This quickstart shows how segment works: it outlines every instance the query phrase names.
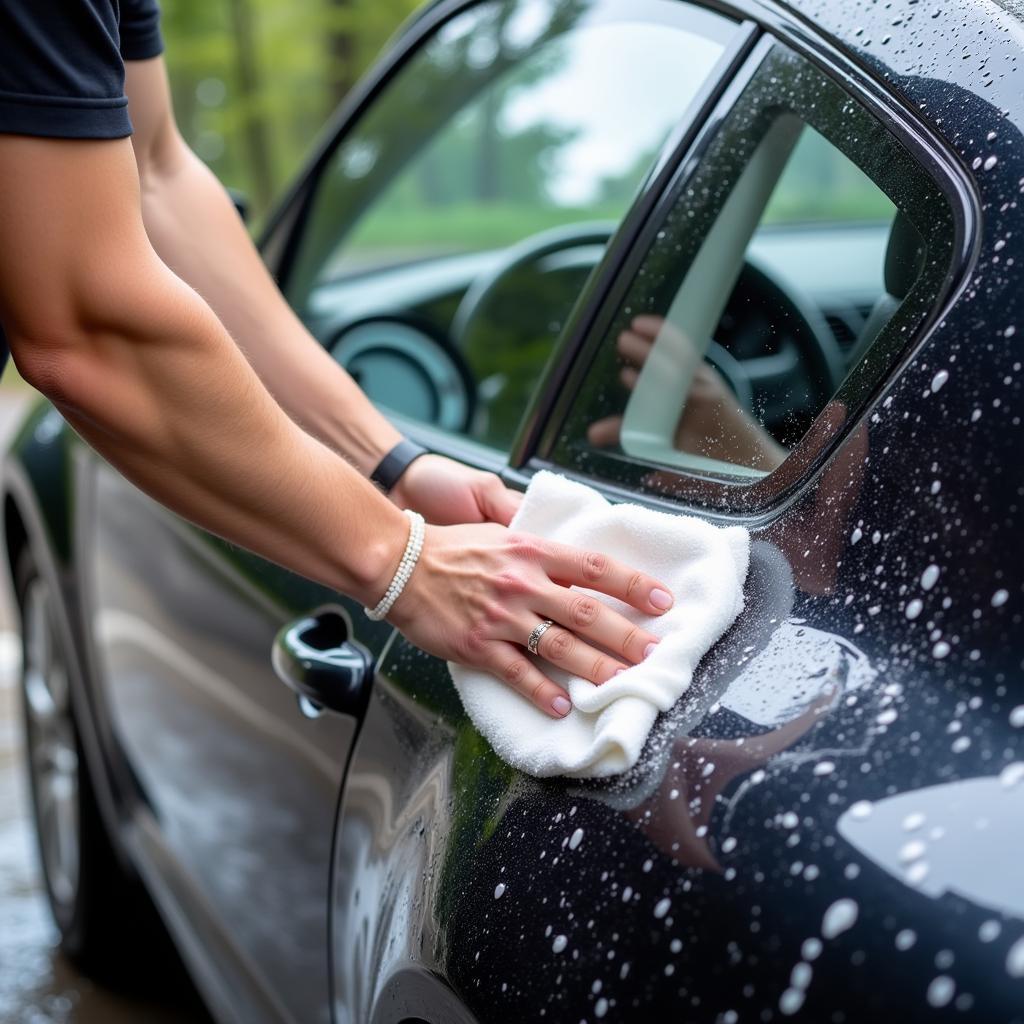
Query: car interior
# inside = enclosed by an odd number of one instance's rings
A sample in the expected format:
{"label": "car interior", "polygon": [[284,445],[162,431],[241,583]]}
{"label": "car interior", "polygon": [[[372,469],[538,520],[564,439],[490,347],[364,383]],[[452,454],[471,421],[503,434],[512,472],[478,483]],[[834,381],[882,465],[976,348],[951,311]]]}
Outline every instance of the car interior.
{"label": "car interior", "polygon": [[[411,103],[417,115],[395,143],[386,93],[333,155],[312,203],[305,236],[285,291],[312,331],[378,405],[392,413],[500,452],[508,449],[570,313],[671,129],[722,52],[721,42],[684,24],[674,33],[641,22],[541,28],[531,47],[511,47],[498,27],[488,61],[468,75],[469,45],[479,46],[489,22],[475,21],[426,48],[420,59],[444,69],[433,96],[404,94],[402,75],[389,87],[396,107]],[[595,423],[590,443],[648,462],[741,479],[761,476],[775,468],[800,439],[907,295],[924,264],[924,240],[887,195],[838,148],[793,113],[777,117],[738,176],[688,271],[670,292],[652,287],[644,318],[623,332],[618,370],[624,405]],[[545,106],[551,88],[563,95],[600,89],[606,52],[613,41],[615,54],[642,53],[654,76],[625,99],[649,118],[625,164],[621,151],[586,195],[572,153],[580,144],[589,163],[612,142],[622,150],[621,121],[573,112],[566,123],[553,122]],[[682,46],[692,64],[692,82],[673,103],[650,104],[651,81],[677,66]]]}

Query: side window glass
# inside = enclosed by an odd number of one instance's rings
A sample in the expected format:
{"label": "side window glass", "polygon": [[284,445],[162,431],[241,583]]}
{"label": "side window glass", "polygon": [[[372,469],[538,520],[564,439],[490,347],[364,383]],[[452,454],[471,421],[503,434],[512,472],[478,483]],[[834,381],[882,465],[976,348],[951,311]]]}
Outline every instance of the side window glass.
{"label": "side window glass", "polygon": [[507,448],[570,308],[670,132],[677,126],[718,63],[737,25],[721,16],[669,0],[490,0],[452,18],[408,61],[343,140],[323,172],[286,285],[288,298],[316,335],[380,406],[393,413],[470,437],[496,450]]}
{"label": "side window glass", "polygon": [[952,253],[954,230],[950,206],[933,180],[881,124],[822,73],[781,46],[775,46],[758,69],[692,175],[679,185],[666,215],[619,308],[613,314],[555,445],[556,462],[622,483],[676,492],[683,483],[681,475],[711,477],[722,483],[749,484],[779,468],[827,407],[831,433],[876,387],[943,291]]}

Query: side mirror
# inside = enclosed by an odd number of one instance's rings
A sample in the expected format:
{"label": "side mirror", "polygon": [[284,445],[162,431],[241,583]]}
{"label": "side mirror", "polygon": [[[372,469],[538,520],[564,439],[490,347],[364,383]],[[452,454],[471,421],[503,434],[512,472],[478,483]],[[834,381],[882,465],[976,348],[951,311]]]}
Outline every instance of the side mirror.
{"label": "side mirror", "polygon": [[248,223],[250,212],[250,202],[248,196],[239,190],[232,188],[227,188],[226,190],[233,203],[237,212],[244,223]]}

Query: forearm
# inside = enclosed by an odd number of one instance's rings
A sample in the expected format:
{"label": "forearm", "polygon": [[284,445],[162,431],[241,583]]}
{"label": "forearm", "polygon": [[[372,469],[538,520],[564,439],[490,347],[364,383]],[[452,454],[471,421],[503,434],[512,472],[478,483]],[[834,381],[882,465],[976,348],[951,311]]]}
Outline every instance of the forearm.
{"label": "forearm", "polygon": [[288,306],[262,262],[225,191],[213,175],[184,144],[179,142],[161,161],[142,162],[143,217],[150,240],[165,263],[202,295],[229,331],[265,385],[296,423],[353,462],[366,475],[400,438],[398,431],[375,409],[348,374],[322,348]]}
{"label": "forearm", "polygon": [[380,597],[404,543],[407,525],[402,514],[346,462],[296,426],[273,401],[220,324],[200,298],[153,258],[151,267],[134,265],[132,287],[101,316],[91,315],[74,336],[59,341],[12,336],[12,349],[27,365],[30,376],[93,447],[142,489],[192,522],[293,570],[373,605]]}

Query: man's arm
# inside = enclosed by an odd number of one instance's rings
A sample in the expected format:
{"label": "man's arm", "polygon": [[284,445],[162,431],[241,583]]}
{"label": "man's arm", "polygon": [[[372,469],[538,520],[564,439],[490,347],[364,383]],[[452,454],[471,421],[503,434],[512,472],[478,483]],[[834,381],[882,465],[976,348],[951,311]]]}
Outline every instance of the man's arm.
{"label": "man's arm", "polygon": [[[163,58],[126,62],[126,90],[135,133],[133,140],[142,186],[143,217],[151,242],[164,262],[204,297],[231,333],[266,386],[293,419],[321,441],[345,455],[366,476],[401,437],[346,373],[310,334],[285,301],[262,262],[223,187],[186,144],[176,128]],[[395,499],[420,510],[433,522],[509,521],[519,499],[496,478],[429,455],[414,462],[396,488]]]}
{"label": "man's arm", "polygon": [[[405,516],[347,462],[295,424],[273,400],[208,305],[158,258],[143,226],[133,147],[127,139],[100,141],[35,138],[0,133],[0,316],[16,363],[24,378],[48,396],[85,439],[132,481],[185,518],[257,553],[372,606],[380,599],[399,561],[409,532]],[[653,615],[671,601],[654,580],[602,556],[511,533],[499,525],[429,527],[420,560],[391,617],[415,645],[438,656],[498,674],[551,716],[562,717],[569,709],[568,696],[519,647],[541,616],[579,627],[558,648],[540,649],[572,672],[601,683],[628,662],[638,662],[654,637],[613,611],[567,588],[576,583],[620,598]],[[551,629],[544,637],[551,644],[563,631]]]}
{"label": "man's arm", "polygon": [[163,503],[218,534],[369,603],[377,600],[391,562],[404,543],[405,517],[352,467],[293,423],[266,391],[207,304],[165,266],[150,246],[139,212],[139,187],[130,141],[52,140],[0,135],[0,303],[13,357],[24,378],[53,400],[72,425],[120,470]]}

